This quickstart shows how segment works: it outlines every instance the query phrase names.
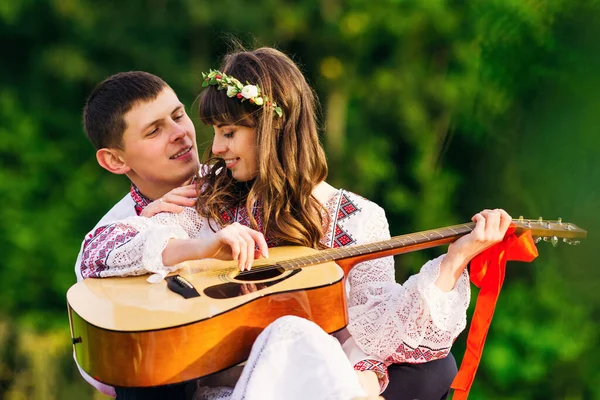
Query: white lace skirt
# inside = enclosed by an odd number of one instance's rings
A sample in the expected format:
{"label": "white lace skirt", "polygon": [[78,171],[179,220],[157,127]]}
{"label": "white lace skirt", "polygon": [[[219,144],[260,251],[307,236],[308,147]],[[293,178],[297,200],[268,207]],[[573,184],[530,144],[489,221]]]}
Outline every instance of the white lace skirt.
{"label": "white lace skirt", "polygon": [[235,388],[220,387],[216,388],[201,387],[195,392],[194,400],[214,400],[218,399],[237,400],[304,400],[308,399],[321,400],[348,400],[365,395],[352,366],[343,351],[338,341],[312,322],[302,318],[291,316],[287,316],[279,319],[268,326],[259,336],[254,344],[250,355]]}

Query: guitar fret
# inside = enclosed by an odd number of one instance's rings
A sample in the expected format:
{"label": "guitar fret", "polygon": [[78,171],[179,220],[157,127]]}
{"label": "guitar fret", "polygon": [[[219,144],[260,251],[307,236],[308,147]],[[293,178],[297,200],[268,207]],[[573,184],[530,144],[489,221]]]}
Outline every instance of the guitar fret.
{"label": "guitar fret", "polygon": [[413,241],[416,245],[418,243],[416,239],[415,239],[411,236],[409,235],[405,235],[406,238]]}
{"label": "guitar fret", "polygon": [[317,264],[374,253],[401,248],[411,244],[416,245],[446,238],[464,235],[472,231],[475,223],[466,224],[456,225],[438,229],[419,232],[393,237],[387,240],[367,244],[321,250],[319,253],[301,257],[279,264],[288,268],[295,268]]}

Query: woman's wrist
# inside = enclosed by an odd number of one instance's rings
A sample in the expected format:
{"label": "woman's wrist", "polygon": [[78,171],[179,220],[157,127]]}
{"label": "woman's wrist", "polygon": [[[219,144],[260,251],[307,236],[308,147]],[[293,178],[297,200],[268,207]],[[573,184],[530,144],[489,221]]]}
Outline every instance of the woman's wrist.
{"label": "woman's wrist", "polygon": [[171,239],[163,251],[162,255],[163,265],[170,266],[186,261],[196,259],[206,258],[201,251],[202,247],[198,245],[196,239]]}
{"label": "woman's wrist", "polygon": [[449,251],[440,263],[440,272],[438,277],[434,283],[438,288],[445,292],[448,292],[452,290],[460,278],[469,261],[466,257],[460,255],[453,252]]}

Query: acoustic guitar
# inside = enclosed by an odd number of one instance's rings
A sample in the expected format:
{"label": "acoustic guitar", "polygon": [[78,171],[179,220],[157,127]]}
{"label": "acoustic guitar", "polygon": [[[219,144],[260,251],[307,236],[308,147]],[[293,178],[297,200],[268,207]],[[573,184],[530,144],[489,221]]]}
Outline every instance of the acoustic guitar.
{"label": "acoustic guitar", "polygon": [[[394,237],[388,240],[369,244],[322,250],[291,246],[270,249],[270,258],[256,260],[251,271],[240,272],[235,262],[210,259],[184,262],[178,271],[156,285],[148,283],[145,276],[120,278],[86,279],[72,286],[67,293],[68,312],[75,355],[78,363],[90,376],[106,384],[124,387],[145,387],[179,383],[218,372],[246,360],[256,338],[265,327],[283,315],[295,315],[312,320],[329,333],[343,329],[348,323],[344,277],[355,264],[376,258],[414,251],[449,243],[472,231],[474,223],[457,225]],[[530,230],[534,237],[555,243],[560,240],[573,244],[586,237],[586,232],[575,225],[559,221],[526,220],[521,218],[513,221],[518,231]]]}

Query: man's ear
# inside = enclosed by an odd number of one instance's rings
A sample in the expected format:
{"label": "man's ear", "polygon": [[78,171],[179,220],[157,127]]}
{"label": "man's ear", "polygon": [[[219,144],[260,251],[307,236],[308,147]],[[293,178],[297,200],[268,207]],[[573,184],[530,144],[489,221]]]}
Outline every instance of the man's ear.
{"label": "man's ear", "polygon": [[120,150],[111,148],[102,148],[97,151],[96,156],[98,162],[100,166],[112,173],[117,174],[125,174],[131,170],[131,169],[125,162],[120,153]]}

